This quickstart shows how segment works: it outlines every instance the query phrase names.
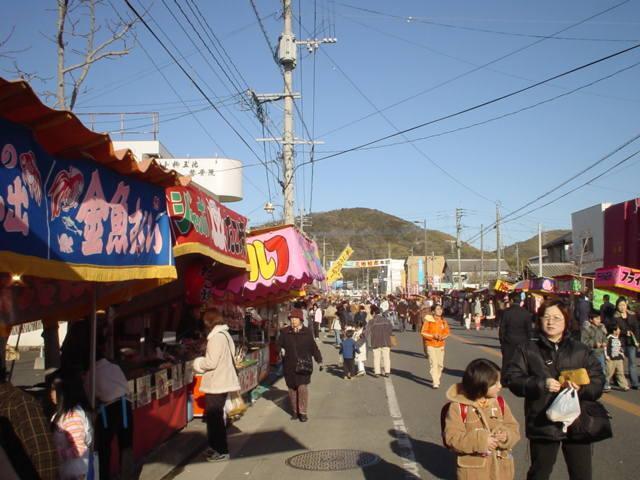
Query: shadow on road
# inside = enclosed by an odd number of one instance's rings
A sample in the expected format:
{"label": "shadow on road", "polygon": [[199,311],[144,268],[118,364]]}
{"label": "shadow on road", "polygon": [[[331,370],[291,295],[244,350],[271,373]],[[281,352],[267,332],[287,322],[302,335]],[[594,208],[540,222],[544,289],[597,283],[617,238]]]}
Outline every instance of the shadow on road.
{"label": "shadow on road", "polygon": [[464,374],[464,371],[459,369],[454,369],[446,367],[444,367],[443,372],[443,374],[455,377],[462,378]]}
{"label": "shadow on road", "polygon": [[424,378],[416,375],[409,371],[397,369],[392,367],[391,375],[407,379],[415,382],[421,385],[427,386],[431,386],[431,382]]}
{"label": "shadow on road", "polygon": [[[391,429],[388,434],[395,439],[390,444],[392,451],[402,458],[406,458],[406,452],[399,442],[399,438],[406,437],[411,443],[415,457],[415,461],[425,470],[435,477],[441,479],[456,479],[456,470],[455,466],[456,462],[455,455],[443,446],[426,441],[418,440],[404,433]],[[413,478],[411,475],[404,478]]]}
{"label": "shadow on road", "polygon": [[273,402],[275,404],[282,410],[286,412],[287,414],[291,414],[290,407],[288,400],[288,391],[275,388],[271,388],[261,396],[263,398]]}
{"label": "shadow on road", "polygon": [[394,354],[398,354],[403,355],[420,358],[425,358],[424,354],[420,352],[416,352],[404,350],[393,349],[392,352]]}

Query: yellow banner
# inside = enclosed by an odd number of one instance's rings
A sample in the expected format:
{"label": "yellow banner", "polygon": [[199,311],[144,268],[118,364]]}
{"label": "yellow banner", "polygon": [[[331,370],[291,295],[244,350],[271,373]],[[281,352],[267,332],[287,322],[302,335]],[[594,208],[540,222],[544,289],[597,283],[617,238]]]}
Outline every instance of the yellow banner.
{"label": "yellow banner", "polygon": [[350,258],[353,253],[353,249],[348,244],[338,258],[331,266],[327,273],[326,278],[327,283],[330,284],[336,281],[342,276],[341,271],[346,261]]}

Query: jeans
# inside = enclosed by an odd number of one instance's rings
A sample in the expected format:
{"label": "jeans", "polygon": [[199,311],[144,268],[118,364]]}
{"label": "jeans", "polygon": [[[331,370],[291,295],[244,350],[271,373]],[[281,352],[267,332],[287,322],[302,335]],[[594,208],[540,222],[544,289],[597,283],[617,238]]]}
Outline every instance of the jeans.
{"label": "jeans", "polygon": [[609,383],[609,374],[605,356],[603,351],[600,353],[595,353],[595,355],[599,362],[603,371],[604,377],[605,377],[605,381],[604,388],[609,388],[610,384]]}
{"label": "jeans", "polygon": [[335,337],[335,344],[339,346],[341,345],[341,330],[339,329],[334,329]]}
{"label": "jeans", "polygon": [[637,347],[628,345],[625,348],[625,353],[627,357],[628,362],[629,374],[631,382],[631,387],[638,387],[639,383],[637,367]]}
{"label": "jeans", "polygon": [[354,358],[344,358],[343,369],[345,378],[346,377],[356,376],[356,371],[355,362]]}

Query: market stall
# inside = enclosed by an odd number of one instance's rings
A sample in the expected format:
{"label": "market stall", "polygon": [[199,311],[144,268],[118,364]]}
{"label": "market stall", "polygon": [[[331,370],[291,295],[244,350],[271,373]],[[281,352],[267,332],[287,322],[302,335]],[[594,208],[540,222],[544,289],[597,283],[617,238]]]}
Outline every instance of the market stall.
{"label": "market stall", "polygon": [[[271,342],[248,341],[243,344],[245,354],[242,362],[237,363],[242,393],[250,392],[267,375],[274,345],[273,340],[279,327],[277,311],[281,303],[304,294],[302,289],[315,281],[320,282],[325,278],[315,243],[290,226],[280,226],[252,232],[246,241],[246,245],[250,269],[245,273],[229,280],[219,282],[209,281],[207,271],[202,269],[188,276],[186,289],[187,301],[191,304],[229,304],[260,308],[260,318],[264,317],[260,328],[269,332],[267,339]],[[252,315],[245,315],[243,325],[245,329],[244,333],[239,335],[246,339],[252,336],[245,331],[251,328]],[[200,414],[198,403],[201,395],[196,387],[193,392],[194,402],[194,414]]]}
{"label": "market stall", "polygon": [[[70,330],[83,331],[79,351],[69,350],[70,358],[77,357],[78,367],[88,367],[94,372],[97,332],[97,311],[119,303],[127,304],[133,297],[168,284],[177,277],[172,250],[171,234],[164,192],[165,187],[179,184],[183,180],[174,172],[167,172],[152,161],[138,163],[129,150],[114,152],[109,136],[91,132],[71,113],[52,110],[43,105],[25,82],[10,82],[0,79],[0,224],[3,230],[0,246],[0,323],[8,326],[40,319],[57,330],[57,321],[70,321]],[[158,419],[159,405],[135,411],[136,422],[143,426],[145,417]],[[164,428],[177,428],[185,422],[174,411],[175,422],[163,416],[157,423]],[[155,432],[136,428],[135,452],[141,452],[140,439]],[[91,373],[90,400],[95,400],[95,374]],[[129,389],[130,398],[137,404],[134,382]],[[85,351],[89,361],[83,366]],[[87,316],[90,321],[78,321]]]}

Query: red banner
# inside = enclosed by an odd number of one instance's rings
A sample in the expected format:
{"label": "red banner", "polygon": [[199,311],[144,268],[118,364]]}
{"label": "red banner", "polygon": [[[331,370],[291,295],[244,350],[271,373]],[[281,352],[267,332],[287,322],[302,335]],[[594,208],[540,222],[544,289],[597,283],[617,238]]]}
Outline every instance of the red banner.
{"label": "red banner", "polygon": [[167,208],[171,221],[171,226],[175,240],[173,253],[176,256],[192,253],[199,253],[209,257],[222,264],[247,269],[246,232],[247,219],[222,204],[209,195],[193,186],[185,187],[170,187],[166,189]]}

